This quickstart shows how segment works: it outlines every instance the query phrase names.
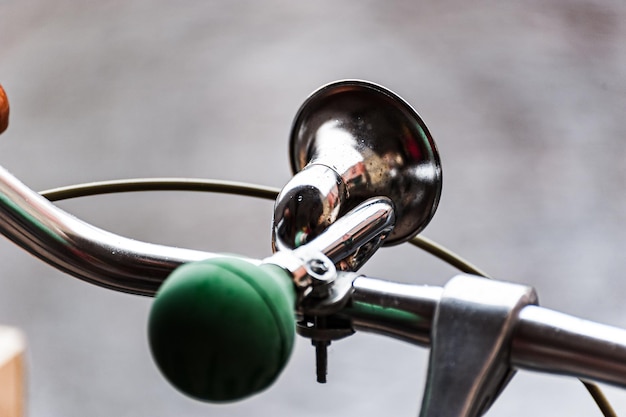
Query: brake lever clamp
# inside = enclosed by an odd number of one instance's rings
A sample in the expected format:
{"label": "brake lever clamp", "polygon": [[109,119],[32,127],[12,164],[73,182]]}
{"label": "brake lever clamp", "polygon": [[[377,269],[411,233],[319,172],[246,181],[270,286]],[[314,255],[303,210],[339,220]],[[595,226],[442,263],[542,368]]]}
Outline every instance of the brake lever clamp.
{"label": "brake lever clamp", "polygon": [[511,342],[514,329],[519,320],[519,313],[525,306],[537,304],[537,295],[532,287],[466,275],[459,275],[446,284],[434,316],[431,335],[431,349],[427,381],[421,410],[420,417],[475,417],[483,414],[491,405],[515,373],[510,361]]}
{"label": "brake lever clamp", "polygon": [[296,304],[297,322],[297,333],[311,340],[316,352],[316,370],[317,382],[326,383],[327,367],[327,349],[331,342],[350,336],[355,332],[349,321],[333,315],[338,312],[349,302],[353,289],[352,282],[360,275],[353,272],[338,271],[330,259],[321,253],[304,245],[291,251],[279,251],[262,262],[278,265],[292,274],[294,284],[298,293]]}

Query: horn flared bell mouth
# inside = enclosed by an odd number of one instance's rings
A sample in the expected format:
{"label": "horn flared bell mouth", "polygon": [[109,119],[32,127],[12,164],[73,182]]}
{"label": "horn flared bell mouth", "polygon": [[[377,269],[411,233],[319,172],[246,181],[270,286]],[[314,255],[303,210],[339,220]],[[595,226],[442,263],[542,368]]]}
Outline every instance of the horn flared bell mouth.
{"label": "horn flared bell mouth", "polygon": [[[419,115],[404,99],[380,85],[361,80],[342,80],[323,86],[307,98],[297,113],[292,127],[290,141],[290,160],[294,177],[283,189],[276,202],[274,217],[274,235],[279,247],[294,247],[314,238],[338,218],[369,198],[386,196],[393,202],[396,221],[395,226],[382,244],[393,245],[407,241],[424,229],[434,215],[440,198],[442,185],[442,169],[436,146],[429,131]],[[290,223],[281,233],[281,226]]]}

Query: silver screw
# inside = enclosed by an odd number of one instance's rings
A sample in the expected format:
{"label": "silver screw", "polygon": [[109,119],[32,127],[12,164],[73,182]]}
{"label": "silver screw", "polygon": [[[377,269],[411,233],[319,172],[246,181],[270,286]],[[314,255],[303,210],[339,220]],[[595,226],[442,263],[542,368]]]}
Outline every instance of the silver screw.
{"label": "silver screw", "polygon": [[327,273],[329,269],[325,262],[323,260],[319,259],[312,259],[308,261],[308,267],[310,271],[320,276],[322,276]]}

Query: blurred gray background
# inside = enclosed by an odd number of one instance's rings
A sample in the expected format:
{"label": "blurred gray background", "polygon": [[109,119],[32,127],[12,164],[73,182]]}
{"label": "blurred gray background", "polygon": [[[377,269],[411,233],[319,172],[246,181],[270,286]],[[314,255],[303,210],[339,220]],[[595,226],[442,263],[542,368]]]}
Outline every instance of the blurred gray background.
{"label": "blurred gray background", "polygon": [[[544,306],[626,328],[626,31],[626,6],[623,0],[447,1],[438,2],[384,1],[198,1],[170,2],[159,0],[88,1],[0,0],[0,77],[12,104],[11,128],[0,138],[0,163],[36,191],[84,181],[146,176],[181,176],[240,180],[281,187],[290,177],[286,143],[292,118],[305,97],[320,85],[340,78],[360,78],[378,82],[399,93],[419,111],[437,141],[444,166],[444,191],[439,211],[424,234],[457,251],[498,278],[535,285]],[[329,383],[323,387],[314,382],[313,352],[307,341],[300,339],[287,371],[269,391],[241,403],[218,406],[202,404],[181,396],[162,379],[150,357],[145,334],[150,299],[110,292],[62,275],[4,240],[0,242],[0,323],[22,327],[29,340],[29,416],[302,416],[414,416],[418,411],[428,351],[376,336],[360,334],[331,346]],[[99,226],[130,237],[161,243],[261,257],[268,255],[272,202],[213,195],[155,193],[86,198],[60,204],[68,211]],[[488,414],[494,416],[600,415],[580,385],[572,379],[522,372]],[[381,250],[364,271],[371,275],[407,282],[442,285],[455,271],[408,245]],[[626,413],[626,392],[608,390],[618,412]]]}

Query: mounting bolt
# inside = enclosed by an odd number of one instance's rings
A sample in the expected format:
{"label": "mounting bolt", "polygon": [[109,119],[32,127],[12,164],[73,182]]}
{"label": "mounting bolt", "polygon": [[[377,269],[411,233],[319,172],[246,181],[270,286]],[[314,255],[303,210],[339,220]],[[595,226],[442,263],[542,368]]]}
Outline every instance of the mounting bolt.
{"label": "mounting bolt", "polygon": [[307,266],[309,270],[320,277],[322,277],[330,270],[324,261],[320,259],[315,258],[310,260],[309,259]]}
{"label": "mounting bolt", "polygon": [[316,340],[312,340],[312,343],[315,348],[316,360],[316,374],[318,383],[327,383],[327,370],[328,362],[327,347],[330,345],[331,341]]}

